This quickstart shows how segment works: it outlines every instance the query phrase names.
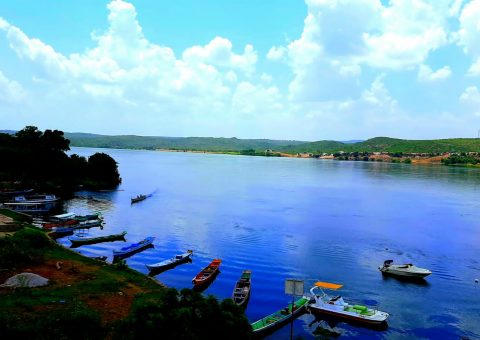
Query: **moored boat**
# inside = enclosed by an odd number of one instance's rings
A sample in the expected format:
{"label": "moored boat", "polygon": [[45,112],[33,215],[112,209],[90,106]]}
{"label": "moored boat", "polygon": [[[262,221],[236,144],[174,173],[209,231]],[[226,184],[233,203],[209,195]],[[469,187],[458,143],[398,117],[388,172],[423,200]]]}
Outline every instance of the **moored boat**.
{"label": "moored boat", "polygon": [[92,237],[88,237],[77,235],[69,237],[69,239],[72,244],[72,246],[77,246],[91,244],[120,240],[124,240],[125,242],[125,236],[127,233],[126,231],[122,232],[123,233],[102,236]]}
{"label": "moored boat", "polygon": [[152,244],[155,239],[155,237],[148,237],[143,240],[137,243],[134,243],[130,245],[117,250],[113,250],[113,254],[115,258],[127,257],[147,248],[148,247],[152,246]]}
{"label": "moored boat", "polygon": [[[384,324],[389,316],[389,314],[363,305],[355,304],[350,304],[344,301],[341,296],[337,296],[333,297],[326,294],[322,289],[339,290],[343,285],[324,282],[316,282],[310,291],[315,301],[308,305],[309,312],[316,313],[325,314],[343,319],[365,324],[376,325]],[[320,294],[315,293],[316,288],[320,290]]]}
{"label": "moored boat", "polygon": [[250,296],[251,284],[251,270],[244,270],[240,278],[236,283],[235,287],[232,294],[232,301],[239,306],[246,306],[247,303]]}
{"label": "moored boat", "polygon": [[132,204],[135,203],[145,200],[147,197],[147,195],[137,195],[136,197],[132,198],[131,197],[131,202]]}
{"label": "moored boat", "polygon": [[146,264],[147,269],[151,271],[161,270],[173,267],[182,263],[186,262],[192,258],[193,252],[192,250],[188,250],[186,253],[180,254],[170,259],[166,260],[153,264]]}
{"label": "moored boat", "polygon": [[252,330],[255,335],[260,335],[272,331],[277,328],[283,325],[292,319],[297,317],[303,313],[304,313],[306,307],[310,300],[308,297],[304,296],[292,303],[283,309],[269,315],[251,324]]}
{"label": "moored boat", "polygon": [[63,227],[72,226],[79,224],[80,223],[76,220],[72,220],[74,219],[70,220],[63,220],[56,222],[46,222],[42,223],[43,230],[44,229],[51,229],[59,227]]}
{"label": "moored boat", "polygon": [[5,204],[14,203],[18,204],[21,203],[50,203],[55,202],[59,200],[59,198],[52,194],[39,194],[35,195],[25,195],[15,196],[13,200]]}
{"label": "moored boat", "polygon": [[405,278],[422,279],[428,276],[432,273],[430,270],[424,268],[416,267],[415,265],[411,264],[394,265],[392,260],[386,260],[381,268],[380,266],[379,269],[383,274],[386,274]]}
{"label": "moored boat", "polygon": [[221,259],[214,259],[209,265],[204,268],[192,279],[192,283],[196,286],[201,286],[211,282],[219,271],[219,267],[222,261]]}

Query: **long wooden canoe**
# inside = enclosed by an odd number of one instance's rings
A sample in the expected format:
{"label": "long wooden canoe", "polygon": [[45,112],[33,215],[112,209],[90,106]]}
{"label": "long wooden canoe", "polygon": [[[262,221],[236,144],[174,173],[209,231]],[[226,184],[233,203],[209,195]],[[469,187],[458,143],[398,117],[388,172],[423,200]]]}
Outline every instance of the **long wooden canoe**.
{"label": "long wooden canoe", "polygon": [[89,237],[75,236],[69,237],[69,239],[72,244],[72,246],[78,246],[82,245],[93,244],[118,240],[125,240],[125,236],[127,233],[125,230],[123,233],[117,234],[108,235],[95,237]]}
{"label": "long wooden canoe", "polygon": [[196,286],[200,286],[206,284],[211,281],[212,281],[215,276],[219,271],[219,267],[222,261],[221,259],[214,259],[208,266],[203,269],[192,279],[192,283]]}
{"label": "long wooden canoe", "polygon": [[232,294],[232,299],[236,305],[245,307],[250,296],[251,284],[251,270],[244,270],[240,278],[237,282],[235,286],[234,290]]}
{"label": "long wooden canoe", "polygon": [[251,324],[252,330],[255,335],[266,333],[280,327],[292,319],[297,317],[301,315],[305,310],[306,305],[309,303],[310,299],[304,295],[303,297],[295,301],[293,305],[293,314],[292,311],[292,305],[291,303],[285,308],[267,316]]}

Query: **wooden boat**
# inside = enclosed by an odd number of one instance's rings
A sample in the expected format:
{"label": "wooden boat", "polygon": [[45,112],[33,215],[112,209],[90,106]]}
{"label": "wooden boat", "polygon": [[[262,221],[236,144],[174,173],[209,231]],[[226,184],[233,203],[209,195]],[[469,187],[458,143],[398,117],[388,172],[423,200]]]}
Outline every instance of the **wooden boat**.
{"label": "wooden boat", "polygon": [[155,237],[148,237],[143,240],[137,243],[134,243],[128,246],[122,248],[118,250],[113,250],[113,255],[118,258],[122,257],[126,257],[142,250],[143,250],[152,245],[152,244],[155,239]]}
{"label": "wooden boat", "polygon": [[248,300],[250,296],[251,284],[251,270],[244,270],[240,278],[237,282],[235,286],[234,290],[232,294],[232,301],[239,306],[246,306]]}
{"label": "wooden boat", "polygon": [[52,232],[48,234],[51,236],[51,237],[55,239],[71,235],[74,233],[75,229],[71,227],[57,227],[59,228],[54,228]]}
{"label": "wooden boat", "polygon": [[124,240],[125,242],[125,236],[127,233],[126,231],[122,232],[123,233],[101,236],[93,237],[89,237],[74,235],[76,236],[69,237],[69,239],[72,244],[72,246],[77,246],[91,244],[120,240]]}
{"label": "wooden boat", "polygon": [[208,266],[203,269],[192,279],[192,283],[196,286],[200,286],[208,283],[212,281],[215,276],[219,271],[219,267],[222,261],[221,259],[214,259]]}
{"label": "wooden boat", "polygon": [[88,229],[94,227],[100,227],[103,225],[103,221],[101,220],[89,220],[84,222],[80,222],[72,227],[75,229]]}
{"label": "wooden boat", "polygon": [[152,264],[150,265],[146,264],[147,269],[151,271],[167,269],[168,268],[174,267],[191,259],[193,252],[192,250],[188,250],[186,253],[180,254],[172,258],[158,263]]}
{"label": "wooden boat", "polygon": [[42,223],[43,230],[44,229],[51,229],[59,227],[64,227],[73,226],[78,224],[80,223],[76,220],[72,219],[70,220],[66,220],[55,222],[48,222]]}
{"label": "wooden boat", "polygon": [[258,335],[266,333],[275,329],[283,325],[289,321],[293,318],[294,319],[304,313],[306,307],[310,300],[308,297],[304,296],[303,297],[295,301],[292,307],[292,302],[285,308],[267,316],[251,324],[252,330],[254,335]]}
{"label": "wooden boat", "polygon": [[[336,290],[342,287],[342,285],[324,282],[317,282],[310,290],[314,300],[307,308],[313,313],[325,314],[339,318],[363,324],[376,325],[386,324],[385,323],[390,314],[362,305],[346,303],[341,296],[337,296],[333,297],[326,294],[322,289]],[[314,289],[319,289],[322,294],[316,294]]]}
{"label": "wooden boat", "polygon": [[61,214],[52,216],[51,219],[53,221],[61,221],[74,219],[76,216],[76,214],[72,212],[68,212],[68,213]]}
{"label": "wooden boat", "polygon": [[422,279],[428,276],[432,273],[430,270],[418,267],[412,264],[394,265],[392,260],[388,260],[384,262],[383,267],[379,267],[379,270],[384,274],[405,278],[418,279]]}
{"label": "wooden boat", "polygon": [[135,203],[145,200],[147,197],[147,195],[137,195],[136,197],[132,198],[131,197],[131,202],[132,204]]}

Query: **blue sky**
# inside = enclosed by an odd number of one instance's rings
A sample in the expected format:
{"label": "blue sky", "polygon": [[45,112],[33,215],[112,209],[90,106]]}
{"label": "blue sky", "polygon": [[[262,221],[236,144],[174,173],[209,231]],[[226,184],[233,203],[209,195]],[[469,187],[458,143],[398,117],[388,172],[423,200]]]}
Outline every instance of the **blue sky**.
{"label": "blue sky", "polygon": [[35,2],[4,0],[0,3],[0,129],[19,129],[26,125],[94,133],[178,136],[213,136],[312,140],[333,139],[342,140],[387,136],[416,139],[476,136],[480,123],[480,0],[389,0],[187,1],[59,1],[44,0]]}

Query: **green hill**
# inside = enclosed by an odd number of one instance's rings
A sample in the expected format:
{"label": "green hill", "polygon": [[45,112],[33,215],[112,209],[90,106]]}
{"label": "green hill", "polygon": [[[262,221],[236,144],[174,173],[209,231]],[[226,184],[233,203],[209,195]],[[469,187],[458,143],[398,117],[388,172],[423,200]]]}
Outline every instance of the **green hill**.
{"label": "green hill", "polygon": [[240,151],[250,149],[262,151],[269,149],[277,150],[289,145],[296,145],[306,143],[301,141],[289,141],[262,139],[215,138],[211,137],[164,137],[142,136],[129,135],[109,136],[80,133],[65,133],[66,137],[71,140],[71,146],[88,147],[111,148],[140,149],[147,149],[151,150],[158,149],[187,150],[212,151],[226,152],[231,151]]}
{"label": "green hill", "polygon": [[368,140],[356,143],[347,144],[339,142],[328,141],[324,141],[301,144],[286,148],[290,152],[309,152],[313,153],[334,152],[342,151],[347,152],[386,152],[395,153],[399,152],[408,153],[433,153],[456,152],[480,152],[480,139],[472,138],[439,139],[437,140],[408,140],[383,137],[376,137]]}
{"label": "green hill", "polygon": [[429,140],[408,140],[385,137],[377,137],[363,141],[353,143],[328,140],[312,142],[285,140],[255,139],[222,138],[204,137],[165,137],[124,135],[112,136],[82,133],[66,133],[65,135],[71,142],[71,146],[88,147],[137,149],[153,150],[158,149],[207,151],[220,152],[240,152],[244,150],[254,150],[261,153],[267,149],[293,154],[306,152],[316,154],[340,152],[356,152],[427,153],[462,152],[480,152],[480,139],[470,138],[464,138]]}

